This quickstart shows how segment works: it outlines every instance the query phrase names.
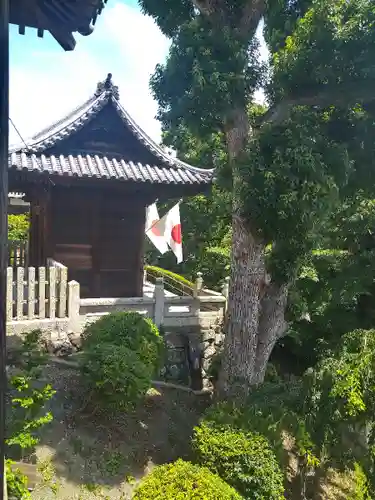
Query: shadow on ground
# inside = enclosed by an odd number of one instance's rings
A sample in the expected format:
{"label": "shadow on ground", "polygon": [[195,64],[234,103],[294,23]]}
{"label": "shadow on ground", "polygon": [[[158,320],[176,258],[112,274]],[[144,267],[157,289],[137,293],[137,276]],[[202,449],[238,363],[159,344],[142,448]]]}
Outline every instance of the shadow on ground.
{"label": "shadow on ground", "polygon": [[[50,366],[45,373],[57,392],[51,405],[55,420],[43,430],[43,435],[37,451],[41,472],[45,482],[53,476],[57,482],[62,481],[93,490],[99,485],[111,488],[122,488],[124,496],[119,498],[126,498],[133,488],[133,484],[154,466],[180,458],[190,459],[190,441],[192,430],[208,403],[207,397],[194,395],[173,389],[164,389],[152,390],[141,407],[131,414],[122,413],[115,416],[99,412],[94,415],[80,412],[85,396],[78,374],[75,370]],[[76,498],[87,498],[82,495]]]}

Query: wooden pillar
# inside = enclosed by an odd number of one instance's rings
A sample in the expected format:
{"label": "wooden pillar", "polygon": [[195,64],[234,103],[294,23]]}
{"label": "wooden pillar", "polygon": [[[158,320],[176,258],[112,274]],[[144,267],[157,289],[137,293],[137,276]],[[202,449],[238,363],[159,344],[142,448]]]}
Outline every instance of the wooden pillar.
{"label": "wooden pillar", "polygon": [[4,470],[5,448],[5,411],[7,379],[6,372],[6,308],[7,256],[8,250],[7,246],[8,238],[7,216],[8,206],[8,140],[9,126],[8,124],[9,116],[9,5],[8,0],[0,0],[0,498],[4,499]]}
{"label": "wooden pillar", "polygon": [[143,295],[144,270],[145,246],[145,240],[146,236],[145,234],[146,210],[146,206],[144,206],[143,213],[143,219],[140,220],[139,225],[139,254],[138,258],[139,274],[138,279],[137,296],[142,297]]}
{"label": "wooden pillar", "polygon": [[30,265],[34,267],[45,266],[48,257],[53,257],[53,242],[51,241],[50,220],[50,212],[51,208],[50,201],[50,192],[43,186],[35,188],[30,199],[30,223],[29,246],[29,259]]}
{"label": "wooden pillar", "polygon": [[102,215],[105,205],[104,197],[101,192],[97,192],[92,196],[91,215],[91,237],[92,259],[92,270],[91,287],[92,285],[91,295],[97,297],[101,297],[101,269],[102,265],[101,258],[102,253],[101,242],[101,225],[105,222],[105,218],[103,219]]}

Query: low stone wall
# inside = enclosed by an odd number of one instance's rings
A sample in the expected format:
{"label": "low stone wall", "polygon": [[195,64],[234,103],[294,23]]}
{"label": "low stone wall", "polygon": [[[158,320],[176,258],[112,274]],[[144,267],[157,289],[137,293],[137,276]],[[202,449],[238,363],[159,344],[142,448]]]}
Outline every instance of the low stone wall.
{"label": "low stone wall", "polygon": [[[26,300],[28,314],[25,318],[22,312],[25,305],[24,294],[16,294],[17,318],[13,318],[14,303],[10,300],[7,328],[8,347],[24,333],[37,329],[43,332],[46,348],[51,355],[68,356],[80,349],[80,337],[87,324],[94,322],[107,314],[120,311],[136,311],[151,319],[162,329],[165,336],[166,352],[163,369],[160,375],[163,379],[186,384],[197,390],[209,386],[208,371],[212,359],[222,340],[221,329],[226,307],[226,297],[216,292],[198,290],[194,292],[194,296],[166,296],[162,279],[157,278],[153,297],[80,299],[79,283],[71,282],[66,285],[65,276],[59,289],[64,291],[67,286],[68,294],[61,293],[67,300],[67,307],[56,307],[55,296],[51,291],[49,301],[54,306],[45,310],[43,297],[38,303],[41,314],[36,317],[33,298],[35,293]],[[55,283],[54,276],[61,271],[59,267],[49,267],[49,273]],[[16,274],[21,280],[23,271],[20,267]],[[43,277],[45,269],[40,267],[39,272]],[[34,277],[33,269],[29,276]],[[32,278],[29,283],[34,283]],[[10,279],[9,284],[14,284]]]}
{"label": "low stone wall", "polygon": [[[186,385],[195,390],[211,388],[208,371],[213,358],[220,347],[223,340],[222,327],[222,316],[215,313],[200,313],[200,325],[193,327],[187,325],[173,328],[163,329],[163,333],[166,346],[163,366],[160,373],[160,379],[167,381]],[[70,332],[65,328],[43,330],[43,340],[48,353],[55,356],[65,358],[81,350],[81,334]]]}
{"label": "low stone wall", "polygon": [[211,387],[211,383],[209,377],[209,369],[216,355],[221,351],[224,339],[223,326],[224,318],[223,314],[222,316],[206,314],[201,319],[200,325],[201,345],[200,345],[202,360],[201,368],[202,384],[203,388]]}

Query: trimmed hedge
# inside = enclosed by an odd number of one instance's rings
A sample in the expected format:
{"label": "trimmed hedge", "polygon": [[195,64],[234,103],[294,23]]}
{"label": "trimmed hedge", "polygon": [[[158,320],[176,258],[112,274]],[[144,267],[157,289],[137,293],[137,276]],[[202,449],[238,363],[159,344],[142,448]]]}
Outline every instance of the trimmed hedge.
{"label": "trimmed hedge", "polygon": [[193,446],[198,462],[203,464],[233,487],[247,500],[279,500],[284,499],[283,474],[275,456],[268,442],[263,436],[253,433],[247,433],[230,426],[216,426],[212,423],[203,421],[194,431]]}
{"label": "trimmed hedge", "polygon": [[92,394],[106,406],[113,409],[127,409],[135,405],[145,394],[150,387],[152,378],[159,368],[162,355],[163,341],[157,328],[150,319],[145,318],[138,313],[132,312],[120,312],[104,316],[96,322],[89,325],[84,331],[82,344],[83,352],[80,361],[82,376]]}
{"label": "trimmed hedge", "polygon": [[180,459],[174,463],[156,467],[148,476],[146,476],[137,488],[132,500],[241,500],[242,497],[230,486],[219,477],[211,472],[206,468],[197,466]]}
{"label": "trimmed hedge", "polygon": [[152,272],[156,274],[161,277],[166,276],[164,277],[169,277],[179,282],[183,285],[185,285],[190,288],[194,288],[194,283],[186,278],[180,275],[168,270],[155,266],[145,265],[145,270],[148,271]]}

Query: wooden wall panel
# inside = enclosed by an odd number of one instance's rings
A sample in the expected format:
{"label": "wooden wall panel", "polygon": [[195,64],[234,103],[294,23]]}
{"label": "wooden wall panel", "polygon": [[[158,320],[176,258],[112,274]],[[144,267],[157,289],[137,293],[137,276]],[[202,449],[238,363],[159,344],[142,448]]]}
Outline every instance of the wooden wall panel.
{"label": "wooden wall panel", "polygon": [[51,211],[51,236],[53,253],[52,257],[69,268],[69,279],[75,279],[81,283],[82,297],[129,297],[143,295],[143,254],[145,202],[141,197],[112,195],[100,191],[71,189],[56,189],[52,196]]}

